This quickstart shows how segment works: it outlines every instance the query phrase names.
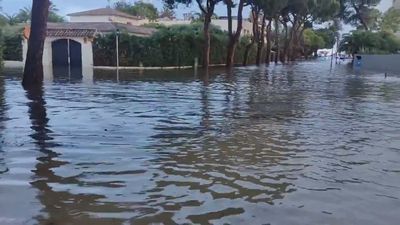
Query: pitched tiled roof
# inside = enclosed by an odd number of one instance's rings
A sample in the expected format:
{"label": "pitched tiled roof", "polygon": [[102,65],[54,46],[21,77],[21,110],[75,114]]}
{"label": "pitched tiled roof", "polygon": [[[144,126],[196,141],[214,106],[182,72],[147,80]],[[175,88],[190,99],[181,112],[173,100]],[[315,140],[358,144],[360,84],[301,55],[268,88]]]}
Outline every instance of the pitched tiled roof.
{"label": "pitched tiled roof", "polygon": [[86,11],[68,14],[68,16],[116,16],[128,18],[133,19],[140,19],[140,17],[134,16],[131,15],[111,8],[100,8],[98,9],[90,10]]}
{"label": "pitched tiled roof", "polygon": [[94,37],[96,30],[94,29],[47,29],[47,36],[50,37]]}
{"label": "pitched tiled roof", "polygon": [[157,29],[148,28],[126,24],[106,22],[67,22],[65,23],[48,23],[48,30],[54,29],[63,30],[83,30],[94,30],[101,33],[106,33],[115,32],[118,28],[122,32],[126,32],[133,35],[144,36],[149,36],[153,34]]}

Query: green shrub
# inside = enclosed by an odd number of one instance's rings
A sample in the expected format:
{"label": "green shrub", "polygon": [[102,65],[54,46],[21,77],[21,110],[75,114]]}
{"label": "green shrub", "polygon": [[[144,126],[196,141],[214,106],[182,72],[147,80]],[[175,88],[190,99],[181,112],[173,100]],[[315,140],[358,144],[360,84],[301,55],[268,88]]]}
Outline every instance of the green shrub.
{"label": "green shrub", "polygon": [[390,32],[380,31],[381,32],[363,31],[355,31],[350,34],[345,35],[340,44],[340,51],[345,51],[351,54],[394,54],[399,53],[400,49],[400,39],[394,34]]}
{"label": "green shrub", "polygon": [[[157,32],[150,37],[142,37],[132,36],[128,34],[121,34],[119,43],[120,47],[120,66],[137,66],[141,65],[146,66],[193,66],[195,58],[198,58],[200,64],[203,57],[202,48],[204,40],[202,28],[202,24],[193,24],[191,25],[179,25],[167,27],[163,26],[159,27]],[[116,38],[115,34],[108,34],[103,36],[99,36],[95,39],[93,47],[94,49],[94,62],[96,66],[115,66],[116,62],[115,55],[116,55],[115,46]],[[211,32],[211,54],[210,58],[212,64],[224,64],[226,60],[226,48],[228,41],[227,33],[222,31],[216,27],[212,27]],[[246,37],[240,41],[236,54],[237,63],[241,63],[243,55],[248,38]],[[253,62],[254,58],[248,61]]]}
{"label": "green shrub", "polygon": [[22,35],[20,34],[14,34],[16,35],[8,36],[8,35],[3,38],[4,39],[3,44],[4,44],[3,49],[3,54],[2,58],[5,60],[20,61],[24,60],[22,58]]}

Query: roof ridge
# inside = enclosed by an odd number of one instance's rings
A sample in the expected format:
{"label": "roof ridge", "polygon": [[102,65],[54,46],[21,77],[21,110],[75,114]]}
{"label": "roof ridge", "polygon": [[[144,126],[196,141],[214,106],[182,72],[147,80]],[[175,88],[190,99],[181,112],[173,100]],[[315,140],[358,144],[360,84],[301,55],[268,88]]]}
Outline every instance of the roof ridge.
{"label": "roof ridge", "polygon": [[67,14],[67,16],[86,16],[84,15],[91,16],[101,15],[112,16],[119,16],[136,19],[140,19],[139,18],[138,16],[131,15],[129,14],[113,8],[109,8],[107,7],[105,8],[98,8],[84,11]]}

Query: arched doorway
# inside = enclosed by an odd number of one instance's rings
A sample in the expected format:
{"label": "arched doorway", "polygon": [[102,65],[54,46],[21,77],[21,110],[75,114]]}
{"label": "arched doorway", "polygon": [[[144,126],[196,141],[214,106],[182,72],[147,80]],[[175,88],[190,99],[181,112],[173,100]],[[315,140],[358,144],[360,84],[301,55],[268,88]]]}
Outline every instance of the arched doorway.
{"label": "arched doorway", "polygon": [[69,39],[60,39],[52,42],[52,53],[53,69],[53,73],[54,77],[66,77],[78,79],[82,78],[82,47],[80,43],[76,41]]}

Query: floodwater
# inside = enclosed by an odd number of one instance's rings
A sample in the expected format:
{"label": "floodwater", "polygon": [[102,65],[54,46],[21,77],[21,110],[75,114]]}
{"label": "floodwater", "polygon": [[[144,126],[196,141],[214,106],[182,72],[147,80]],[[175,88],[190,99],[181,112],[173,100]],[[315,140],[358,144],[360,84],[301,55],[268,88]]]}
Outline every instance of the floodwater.
{"label": "floodwater", "polygon": [[383,74],[375,73],[356,74],[345,66],[339,66],[330,72],[328,63],[310,62],[287,66],[272,66],[268,68],[236,68],[230,76],[223,71],[215,71],[207,76],[199,74],[195,76],[192,71],[152,72],[148,74],[121,74],[118,80],[111,72],[96,72],[93,83],[58,79],[46,84],[43,91],[25,93],[20,86],[20,78],[7,71],[0,78],[0,225],[88,225],[195,224],[304,225],[323,224],[398,225],[400,220],[400,77],[393,75],[385,79]]}

